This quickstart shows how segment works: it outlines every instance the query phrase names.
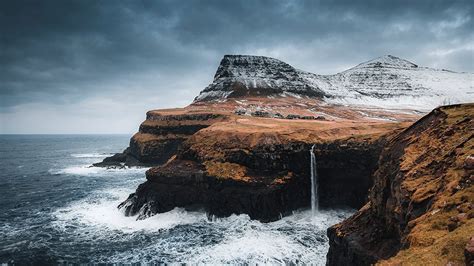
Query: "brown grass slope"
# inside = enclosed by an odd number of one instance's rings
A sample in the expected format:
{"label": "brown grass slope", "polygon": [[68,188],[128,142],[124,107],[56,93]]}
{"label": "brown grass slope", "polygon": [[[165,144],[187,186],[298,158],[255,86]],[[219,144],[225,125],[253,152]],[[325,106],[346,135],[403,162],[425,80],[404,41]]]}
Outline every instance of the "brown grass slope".
{"label": "brown grass slope", "polygon": [[369,203],[351,218],[329,229],[328,234],[331,239],[331,247],[328,257],[328,264],[338,265],[342,263],[369,264],[376,261],[381,265],[445,265],[449,263],[464,265],[464,248],[470,237],[474,235],[474,186],[474,172],[472,161],[474,142],[473,138],[474,126],[474,104],[464,104],[437,108],[392,139],[382,153],[379,163],[379,168],[374,176],[374,185],[369,195]]}

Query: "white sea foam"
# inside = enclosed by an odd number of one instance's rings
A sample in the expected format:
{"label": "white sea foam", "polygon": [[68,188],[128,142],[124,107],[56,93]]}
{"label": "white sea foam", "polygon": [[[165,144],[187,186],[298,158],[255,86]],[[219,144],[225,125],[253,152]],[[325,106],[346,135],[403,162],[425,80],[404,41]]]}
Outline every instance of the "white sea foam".
{"label": "white sea foam", "polygon": [[299,212],[275,222],[266,224],[255,221],[250,221],[241,216],[230,217],[219,221],[218,223],[222,223],[231,228],[223,241],[215,246],[201,249],[199,253],[190,257],[189,261],[193,263],[208,263],[212,264],[231,263],[269,264],[280,263],[310,263],[321,265],[325,264],[325,256],[327,252],[328,245],[325,233],[326,228],[336,223],[341,219],[349,215],[350,211],[322,211],[316,216],[312,216],[311,210]]}
{"label": "white sea foam", "polygon": [[[252,264],[261,263],[272,264],[279,263],[305,263],[324,264],[328,246],[325,229],[350,215],[351,211],[321,211],[313,217],[310,210],[299,211],[278,221],[270,223],[261,223],[251,219],[246,215],[234,215],[209,221],[204,212],[190,212],[177,208],[169,212],[158,214],[147,219],[137,221],[135,217],[126,217],[116,206],[133,191],[132,186],[127,185],[123,188],[118,187],[95,192],[85,199],[74,202],[54,212],[53,226],[62,231],[67,231],[77,236],[75,241],[91,241],[113,237],[115,242],[121,239],[139,239],[144,236],[153,238],[153,240],[97,259],[106,262],[153,262],[163,257],[163,251],[166,255],[165,262],[182,262],[196,264],[248,263]],[[177,229],[170,234],[163,233],[163,230],[170,230],[178,226],[188,226],[182,229]],[[201,241],[208,238],[214,240],[205,244]],[[186,230],[195,231],[190,236]]]}
{"label": "white sea foam", "polygon": [[301,245],[293,240],[289,237],[277,231],[266,231],[256,230],[258,226],[254,229],[250,228],[242,228],[230,233],[223,242],[206,249],[200,250],[201,254],[189,258],[191,263],[207,263],[211,264],[248,262],[253,263],[281,263],[293,260],[299,256],[303,255],[306,251],[301,249]]}
{"label": "white sea foam", "polygon": [[161,255],[160,251],[165,250],[167,255],[172,258],[165,262],[178,262],[194,264],[279,264],[298,263],[321,265],[325,264],[327,250],[329,248],[325,234],[326,228],[338,222],[349,215],[352,211],[321,211],[318,216],[313,217],[311,211],[297,212],[293,215],[271,223],[262,223],[252,220],[246,215],[234,215],[211,222],[199,219],[190,225],[201,230],[201,234],[209,235],[216,231],[224,233],[213,237],[217,239],[216,243],[205,245],[192,239],[181,238],[175,239],[160,238],[151,244],[143,247],[139,247],[120,253],[108,258],[111,261],[142,261],[148,257],[152,261]]}
{"label": "white sea foam", "polygon": [[110,169],[82,166],[74,166],[52,171],[55,173],[97,177],[113,177],[106,188],[90,192],[85,198],[70,203],[52,213],[52,227],[70,237],[71,241],[84,242],[91,241],[123,246],[110,253],[99,253],[92,258],[94,262],[125,263],[139,262],[143,263],[161,261],[159,262],[202,264],[246,263],[253,264],[261,263],[272,264],[304,263],[324,265],[328,246],[325,234],[326,228],[348,216],[353,211],[321,211],[313,217],[310,210],[299,211],[278,221],[270,223],[261,223],[251,219],[246,215],[234,215],[209,221],[204,212],[190,212],[177,208],[169,212],[158,214],[147,219],[137,221],[135,217],[127,217],[116,207],[135,190],[138,184],[144,181],[144,168]]}
{"label": "white sea foam", "polygon": [[64,208],[58,210],[53,214],[57,219],[56,224],[60,227],[65,226],[71,222],[77,223],[82,226],[86,226],[101,230],[105,229],[112,230],[119,230],[125,233],[129,233],[139,231],[156,231],[171,228],[179,224],[186,224],[195,222],[200,219],[207,219],[204,213],[190,213],[178,208],[166,213],[156,215],[144,220],[136,220],[136,217],[126,217],[117,207],[133,190],[116,188],[97,192],[95,196],[90,198],[75,202]]}
{"label": "white sea foam", "polygon": [[71,157],[78,158],[104,158],[113,154],[105,153],[80,153],[78,154],[71,154]]}
{"label": "white sea foam", "polygon": [[94,167],[87,165],[74,165],[76,166],[71,166],[60,169],[49,169],[49,173],[57,175],[58,174],[82,175],[86,176],[91,175],[116,174],[126,174],[143,173],[149,168],[137,167],[114,168]]}

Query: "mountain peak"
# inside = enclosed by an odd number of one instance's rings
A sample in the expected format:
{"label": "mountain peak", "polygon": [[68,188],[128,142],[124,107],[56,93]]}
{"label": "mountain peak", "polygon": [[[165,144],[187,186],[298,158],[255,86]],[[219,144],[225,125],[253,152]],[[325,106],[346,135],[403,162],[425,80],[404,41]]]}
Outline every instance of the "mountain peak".
{"label": "mountain peak", "polygon": [[323,97],[324,93],[316,87],[311,86],[299,75],[299,71],[290,65],[282,61],[270,57],[247,55],[225,55],[221,61],[219,66],[215,74],[213,82],[196,97],[195,101],[222,100],[229,98],[234,98],[250,96],[277,96],[287,94],[295,94],[300,96]]}
{"label": "mountain peak", "polygon": [[195,102],[218,101],[225,101],[230,98],[263,97],[277,98],[282,97],[307,97],[322,100],[328,103],[358,104],[366,105],[410,107],[417,106],[428,106],[433,107],[444,101],[455,102],[472,101],[474,93],[472,84],[473,74],[449,72],[425,67],[419,67],[410,61],[391,55],[382,56],[360,64],[343,72],[332,75],[319,75],[299,70],[280,60],[264,56],[242,55],[225,55],[222,59],[212,82],[195,98]]}
{"label": "mountain peak", "polygon": [[419,66],[407,60],[391,55],[385,55],[380,57],[379,57],[360,64],[355,67],[356,68],[380,68],[384,67],[391,68],[416,68]]}
{"label": "mountain peak", "polygon": [[265,75],[266,77],[271,78],[271,77],[267,75],[277,74],[278,72],[282,72],[292,75],[290,74],[296,73],[295,69],[291,66],[279,60],[270,57],[249,55],[225,55],[221,61],[219,66],[214,77],[214,80],[221,78],[238,77],[256,77]]}

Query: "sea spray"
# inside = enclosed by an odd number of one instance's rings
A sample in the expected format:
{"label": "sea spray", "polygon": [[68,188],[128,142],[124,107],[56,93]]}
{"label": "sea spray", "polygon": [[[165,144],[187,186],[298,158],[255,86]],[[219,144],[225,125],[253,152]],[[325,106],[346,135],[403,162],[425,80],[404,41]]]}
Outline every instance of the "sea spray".
{"label": "sea spray", "polygon": [[315,215],[319,208],[318,195],[318,180],[317,169],[316,158],[314,152],[315,145],[313,145],[310,150],[311,162],[310,166],[311,168],[311,206],[312,214]]}
{"label": "sea spray", "polygon": [[[136,216],[128,217],[116,208],[145,180],[145,168],[108,169],[88,166],[101,159],[67,155],[74,154],[110,153],[121,149],[129,140],[129,136],[65,135],[46,136],[40,135],[17,135],[13,136],[0,136],[0,140],[9,138],[14,140],[2,142],[7,153],[19,147],[14,156],[5,156],[4,161],[4,173],[0,180],[9,185],[0,186],[1,194],[12,200],[2,201],[0,212],[10,219],[0,222],[0,263],[12,261],[35,265],[50,261],[59,261],[63,264],[132,264],[237,264],[307,264],[324,265],[329,246],[325,229],[351,215],[354,211],[338,210],[321,211],[314,217],[310,210],[297,210],[292,214],[274,222],[264,223],[250,219],[248,215],[233,215],[210,222],[203,211],[190,212],[179,208],[137,221]],[[34,186],[29,186],[31,180],[35,180]],[[111,148],[96,150],[102,146]]]}

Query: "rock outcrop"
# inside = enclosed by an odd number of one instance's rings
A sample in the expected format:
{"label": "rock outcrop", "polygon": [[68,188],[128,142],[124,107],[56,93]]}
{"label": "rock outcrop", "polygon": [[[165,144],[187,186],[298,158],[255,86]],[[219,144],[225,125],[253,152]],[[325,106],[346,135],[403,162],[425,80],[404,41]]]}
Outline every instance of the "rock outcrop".
{"label": "rock outcrop", "polygon": [[194,113],[191,111],[185,111],[178,109],[163,110],[149,111],[145,120],[140,126],[139,131],[131,138],[129,147],[123,152],[114,155],[103,160],[102,162],[94,164],[94,166],[106,167],[137,166],[150,166],[163,164],[176,153],[182,143],[196,132],[213,124],[214,123],[227,120],[228,115],[217,112],[204,112]]}
{"label": "rock outcrop", "polygon": [[[191,105],[183,109],[155,110],[147,113],[147,118],[142,124],[138,133],[131,138],[129,147],[123,152],[108,158],[94,166],[116,167],[141,165],[155,166],[166,162],[179,148],[181,143],[197,131],[222,120],[230,113],[263,117],[297,119],[312,119],[336,121],[341,120],[380,120],[388,122],[411,121],[420,115],[413,108],[423,103],[422,109],[427,110],[444,102],[474,101],[473,74],[433,69],[419,66],[405,60],[388,55],[358,65],[346,71],[333,75],[318,75],[296,69],[288,64],[276,59],[262,56],[236,55],[226,55],[221,61],[212,83],[199,94]],[[381,106],[399,109],[393,110],[373,107]]]}
{"label": "rock outcrop", "polygon": [[126,215],[138,215],[139,220],[154,214],[168,211],[176,207],[195,208],[204,208],[208,214],[220,217],[244,213],[255,219],[266,222],[276,220],[298,208],[309,206],[310,200],[310,147],[316,143],[315,152],[318,162],[321,207],[343,206],[357,208],[365,203],[368,188],[372,183],[370,178],[375,166],[386,134],[401,127],[405,124],[375,122],[356,125],[352,123],[334,123],[322,121],[305,121],[258,118],[251,117],[243,119],[236,115],[229,117],[227,121],[216,123],[195,133],[184,142],[176,155],[164,165],[147,170],[147,181],[119,207],[124,209]]}
{"label": "rock outcrop", "polygon": [[470,239],[474,231],[474,185],[474,170],[471,166],[474,147],[474,104],[466,104],[441,107],[436,109],[402,132],[389,141],[381,155],[378,169],[374,176],[374,184],[370,191],[368,203],[350,218],[328,229],[330,244],[327,265],[370,265],[377,262],[382,265],[440,265],[469,263],[465,259],[471,259]]}
{"label": "rock outcrop", "polygon": [[473,261],[474,189],[473,119],[474,104],[453,105],[436,109],[412,125],[422,114],[417,108],[426,109],[446,101],[473,101],[473,74],[426,68],[393,56],[377,58],[335,75],[317,75],[299,70],[281,61],[265,56],[228,56],[223,58],[212,83],[186,108],[150,111],[125,151],[108,158],[94,166],[119,167],[139,165],[151,166],[146,175],[147,180],[119,206],[126,215],[141,219],[179,207],[204,209],[211,216],[224,217],[233,214],[248,214],[251,218],[266,222],[277,220],[296,209],[310,206],[310,150],[313,145],[317,163],[320,208],[350,207],[361,209],[347,220],[328,229],[330,244],[327,265],[415,264],[446,265]]}
{"label": "rock outcrop", "polygon": [[201,101],[220,100],[228,98],[238,98],[252,96],[266,97],[267,96],[280,96],[288,94],[321,98],[326,95],[318,87],[312,86],[299,75],[299,71],[287,64],[277,59],[261,56],[235,55],[225,55],[221,61],[214,78],[213,82],[196,97],[195,101]]}

